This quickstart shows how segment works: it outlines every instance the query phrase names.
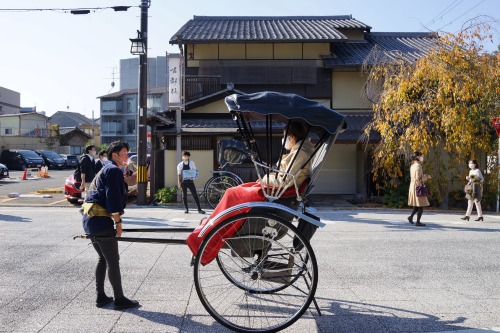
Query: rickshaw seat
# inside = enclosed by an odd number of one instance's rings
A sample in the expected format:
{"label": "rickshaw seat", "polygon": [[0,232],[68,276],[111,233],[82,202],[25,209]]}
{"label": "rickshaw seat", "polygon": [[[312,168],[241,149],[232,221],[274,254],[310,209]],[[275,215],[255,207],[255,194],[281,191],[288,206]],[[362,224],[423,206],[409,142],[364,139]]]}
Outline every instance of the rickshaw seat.
{"label": "rickshaw seat", "polygon": [[[280,199],[295,198],[296,198],[297,194],[295,190],[295,185],[294,187],[293,185],[288,188],[285,191],[281,196]],[[302,183],[299,188],[298,191],[301,196],[305,193],[308,187],[311,180],[311,178],[307,177]]]}

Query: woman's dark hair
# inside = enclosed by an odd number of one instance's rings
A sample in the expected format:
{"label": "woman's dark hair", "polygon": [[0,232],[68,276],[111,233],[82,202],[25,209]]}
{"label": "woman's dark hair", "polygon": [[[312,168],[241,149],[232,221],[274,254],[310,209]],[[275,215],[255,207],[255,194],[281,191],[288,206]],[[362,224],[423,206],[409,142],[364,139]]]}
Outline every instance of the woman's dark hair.
{"label": "woman's dark hair", "polygon": [[114,153],[119,154],[122,149],[125,148],[126,148],[127,151],[129,151],[129,147],[128,143],[119,141],[113,141],[109,146],[106,152],[109,158],[112,158],[112,154]]}
{"label": "woman's dark hair", "polygon": [[307,131],[305,127],[301,122],[297,121],[290,121],[288,126],[288,130],[290,134],[294,135],[297,141],[303,140],[307,134]]}
{"label": "woman's dark hair", "polygon": [[182,152],[182,156],[189,156],[190,158],[190,154],[191,155],[189,151],[185,150]]}
{"label": "woman's dark hair", "polygon": [[473,160],[469,160],[469,163],[471,163],[471,162],[476,165],[476,168],[479,169],[479,164],[476,159],[471,159]]}
{"label": "woman's dark hair", "polygon": [[418,159],[418,157],[422,156],[421,152],[417,151],[415,151],[410,157],[411,161],[417,161]]}
{"label": "woman's dark hair", "polygon": [[98,155],[100,157],[101,157],[105,154],[107,154],[107,151],[105,150],[101,150]]}

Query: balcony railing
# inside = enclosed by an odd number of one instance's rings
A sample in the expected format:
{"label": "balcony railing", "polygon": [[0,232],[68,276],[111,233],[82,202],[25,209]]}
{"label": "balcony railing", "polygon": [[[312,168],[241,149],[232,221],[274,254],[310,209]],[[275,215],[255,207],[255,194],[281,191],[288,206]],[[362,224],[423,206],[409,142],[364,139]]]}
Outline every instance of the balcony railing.
{"label": "balcony railing", "polygon": [[185,76],[186,96],[186,102],[192,101],[215,93],[221,90],[221,83],[220,76],[190,76]]}

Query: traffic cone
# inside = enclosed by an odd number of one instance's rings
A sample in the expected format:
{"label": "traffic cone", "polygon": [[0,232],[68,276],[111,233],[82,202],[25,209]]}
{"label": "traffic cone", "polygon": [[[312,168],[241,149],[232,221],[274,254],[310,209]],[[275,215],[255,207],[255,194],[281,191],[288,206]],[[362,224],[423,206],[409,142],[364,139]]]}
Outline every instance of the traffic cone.
{"label": "traffic cone", "polygon": [[22,179],[23,180],[27,180],[27,169],[25,169],[24,172]]}
{"label": "traffic cone", "polygon": [[44,178],[49,178],[48,170],[48,166],[45,166],[44,169]]}
{"label": "traffic cone", "polygon": [[39,177],[42,178],[44,177],[44,173],[42,168],[44,167],[40,167],[39,170]]}

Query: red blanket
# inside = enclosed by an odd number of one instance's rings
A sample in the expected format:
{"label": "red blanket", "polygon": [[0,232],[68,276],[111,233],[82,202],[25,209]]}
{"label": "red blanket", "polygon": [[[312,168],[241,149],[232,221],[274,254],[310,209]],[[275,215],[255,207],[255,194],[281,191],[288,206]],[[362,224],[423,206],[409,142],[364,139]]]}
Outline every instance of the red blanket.
{"label": "red blanket", "polygon": [[[225,216],[209,227],[203,237],[199,237],[199,234],[205,225],[214,217],[221,212],[229,208],[242,203],[250,202],[265,201],[265,197],[262,191],[261,185],[256,182],[242,184],[236,187],[230,188],[226,191],[223,197],[211,215],[203,220],[199,226],[188,236],[186,241],[193,255],[197,255],[199,247],[204,239],[215,226],[221,223],[228,218],[240,214],[248,212],[250,209],[239,210]],[[223,245],[223,238],[231,237],[240,227],[244,222],[243,220],[233,224],[229,225],[219,230],[218,235],[221,237],[213,237],[207,246],[201,260],[202,266],[210,263],[217,255],[220,249]]]}

